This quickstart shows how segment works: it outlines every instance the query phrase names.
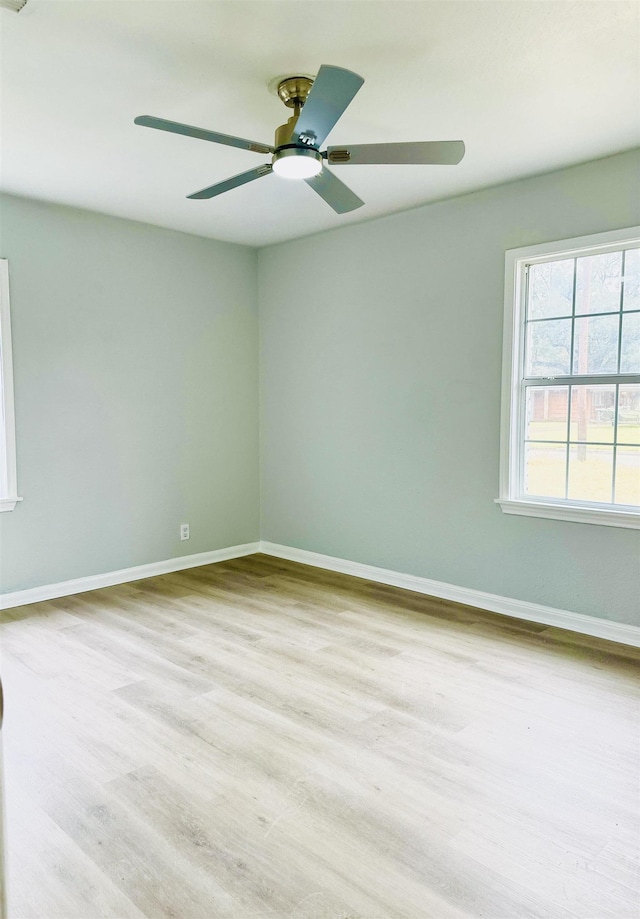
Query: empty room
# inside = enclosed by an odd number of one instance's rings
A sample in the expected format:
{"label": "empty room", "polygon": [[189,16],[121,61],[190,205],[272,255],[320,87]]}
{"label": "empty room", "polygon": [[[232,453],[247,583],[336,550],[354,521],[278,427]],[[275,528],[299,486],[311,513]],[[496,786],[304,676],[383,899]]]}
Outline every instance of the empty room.
{"label": "empty room", "polygon": [[640,6],[630,0],[438,0],[0,0],[0,919],[639,919],[640,905]]}

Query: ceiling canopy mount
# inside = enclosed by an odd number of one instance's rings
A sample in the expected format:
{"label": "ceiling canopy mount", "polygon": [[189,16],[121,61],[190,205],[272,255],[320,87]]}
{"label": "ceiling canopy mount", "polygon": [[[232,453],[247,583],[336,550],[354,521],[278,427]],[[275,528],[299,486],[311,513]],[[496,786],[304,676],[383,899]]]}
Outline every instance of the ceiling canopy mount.
{"label": "ceiling canopy mount", "polygon": [[295,109],[301,109],[304,105],[311,91],[314,81],[312,77],[295,75],[281,79],[277,86],[277,94],[281,100],[287,107]]}

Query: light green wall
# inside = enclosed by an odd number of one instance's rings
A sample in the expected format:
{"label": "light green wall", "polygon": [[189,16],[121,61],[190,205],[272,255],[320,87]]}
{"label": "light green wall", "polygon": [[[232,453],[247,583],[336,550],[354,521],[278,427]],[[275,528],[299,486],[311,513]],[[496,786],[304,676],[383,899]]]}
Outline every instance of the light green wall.
{"label": "light green wall", "polygon": [[[0,255],[10,260],[17,422],[19,491],[25,499],[13,513],[0,514],[0,589],[12,591],[243,543],[259,538],[258,457],[262,461],[262,539],[622,622],[638,622],[638,534],[628,530],[503,515],[493,501],[497,493],[504,249],[627,226],[639,222],[638,153],[629,153],[260,251],[207,240],[101,215],[5,196],[0,206]],[[258,450],[258,284],[261,310],[261,442]],[[178,541],[180,522],[191,524],[191,541]]]}
{"label": "light green wall", "polygon": [[638,533],[623,529],[504,515],[494,502],[498,487],[504,260],[505,249],[629,226],[640,222],[639,156],[630,153],[423,207],[410,212],[260,251],[262,539],[493,593],[629,623],[638,621]]}
{"label": "light green wall", "polygon": [[[2,591],[7,592],[258,540],[258,347],[256,251],[88,212],[5,196],[0,208],[0,255],[9,259],[13,335],[19,492],[24,499],[14,512],[0,515]],[[191,524],[191,540],[178,541],[179,523]]]}

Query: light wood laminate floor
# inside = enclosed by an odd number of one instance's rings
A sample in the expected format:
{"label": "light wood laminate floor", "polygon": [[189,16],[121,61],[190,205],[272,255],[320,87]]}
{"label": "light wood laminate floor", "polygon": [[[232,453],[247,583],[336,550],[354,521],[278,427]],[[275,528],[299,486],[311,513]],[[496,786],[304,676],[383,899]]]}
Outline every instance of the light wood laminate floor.
{"label": "light wood laminate floor", "polygon": [[9,919],[556,919],[636,919],[638,912],[639,787],[638,654],[631,649],[512,620],[380,585],[260,555],[25,607],[6,613],[1,633],[1,663],[5,694],[4,754],[7,807]]}

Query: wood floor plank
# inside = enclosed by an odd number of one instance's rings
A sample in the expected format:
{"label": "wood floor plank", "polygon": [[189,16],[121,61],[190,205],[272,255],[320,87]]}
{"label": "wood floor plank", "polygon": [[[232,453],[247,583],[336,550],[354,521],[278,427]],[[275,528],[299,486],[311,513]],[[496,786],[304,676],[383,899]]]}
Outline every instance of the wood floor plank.
{"label": "wood floor plank", "polygon": [[638,651],[319,569],[258,555],[25,607],[5,613],[0,631],[0,663],[7,707],[3,736],[7,809],[9,919],[637,919],[640,914],[640,676]]}

